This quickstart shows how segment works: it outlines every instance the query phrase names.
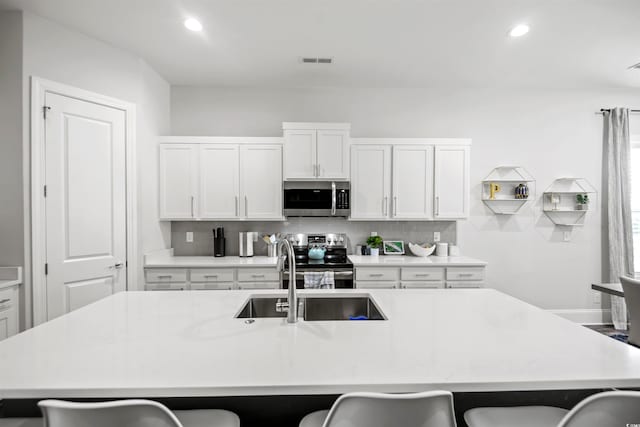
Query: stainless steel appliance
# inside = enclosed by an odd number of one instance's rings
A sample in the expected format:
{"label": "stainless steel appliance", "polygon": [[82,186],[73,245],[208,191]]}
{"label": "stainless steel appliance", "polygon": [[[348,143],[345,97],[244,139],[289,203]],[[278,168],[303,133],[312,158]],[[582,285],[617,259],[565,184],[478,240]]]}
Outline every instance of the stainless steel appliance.
{"label": "stainless steel appliance", "polygon": [[239,232],[239,257],[253,257],[253,242],[257,237],[257,233],[251,232]]}
{"label": "stainless steel appliance", "polygon": [[299,217],[348,217],[350,213],[350,182],[314,181],[286,181],[284,184],[283,210],[285,216],[290,217],[296,216]]}
{"label": "stainless steel appliance", "polygon": [[[288,234],[287,238],[293,247],[294,253],[296,277],[296,288],[300,289],[304,289],[304,272],[334,271],[335,288],[354,288],[353,275],[353,265],[349,260],[347,256],[347,238],[345,234],[327,233],[329,234]],[[309,258],[309,250],[312,248],[323,248],[325,252],[323,259],[313,259]],[[283,272],[283,287],[288,290],[289,282],[289,272]]]}

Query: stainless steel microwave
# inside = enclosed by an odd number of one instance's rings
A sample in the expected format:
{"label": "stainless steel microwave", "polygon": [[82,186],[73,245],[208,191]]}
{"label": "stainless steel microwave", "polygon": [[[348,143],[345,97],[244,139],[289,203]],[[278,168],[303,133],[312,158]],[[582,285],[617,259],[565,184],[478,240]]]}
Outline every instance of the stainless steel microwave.
{"label": "stainless steel microwave", "polygon": [[283,213],[287,217],[348,217],[350,214],[350,183],[341,181],[284,181]]}

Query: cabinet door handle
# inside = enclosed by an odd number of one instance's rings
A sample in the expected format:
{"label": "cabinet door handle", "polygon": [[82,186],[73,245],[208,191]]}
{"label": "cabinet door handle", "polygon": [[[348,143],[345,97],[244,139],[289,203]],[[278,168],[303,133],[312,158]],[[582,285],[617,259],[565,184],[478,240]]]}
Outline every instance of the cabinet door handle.
{"label": "cabinet door handle", "polygon": [[387,216],[388,201],[388,197],[386,195],[383,199],[383,216]]}
{"label": "cabinet door handle", "polygon": [[0,299],[0,304],[4,304],[11,301],[11,299],[7,299],[9,298],[1,300]]}
{"label": "cabinet door handle", "polygon": [[393,215],[394,217],[397,216],[397,196],[394,196],[394,210]]}
{"label": "cabinet door handle", "polygon": [[235,216],[239,216],[239,198],[236,194],[235,199]]}
{"label": "cabinet door handle", "polygon": [[245,217],[248,217],[248,196],[245,195]]}
{"label": "cabinet door handle", "polygon": [[436,215],[439,215],[440,211],[439,213],[439,196],[436,196]]}
{"label": "cabinet door handle", "polygon": [[317,176],[320,177],[321,175],[321,166],[318,162],[317,167]]}
{"label": "cabinet door handle", "polygon": [[194,196],[191,196],[191,216],[193,219],[194,215]]}

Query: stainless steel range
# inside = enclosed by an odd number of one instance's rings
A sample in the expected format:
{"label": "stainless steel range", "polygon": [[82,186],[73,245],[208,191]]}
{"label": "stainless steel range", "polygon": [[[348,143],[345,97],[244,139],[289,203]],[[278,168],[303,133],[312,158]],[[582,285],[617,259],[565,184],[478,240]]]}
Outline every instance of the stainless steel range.
{"label": "stainless steel range", "polygon": [[[315,272],[334,271],[335,288],[353,288],[353,265],[347,257],[347,238],[345,234],[327,233],[329,234],[288,234],[287,238],[293,246],[295,255],[296,271],[296,288],[304,289],[304,272]],[[289,281],[289,274],[285,271],[283,278],[283,287],[288,289]]]}

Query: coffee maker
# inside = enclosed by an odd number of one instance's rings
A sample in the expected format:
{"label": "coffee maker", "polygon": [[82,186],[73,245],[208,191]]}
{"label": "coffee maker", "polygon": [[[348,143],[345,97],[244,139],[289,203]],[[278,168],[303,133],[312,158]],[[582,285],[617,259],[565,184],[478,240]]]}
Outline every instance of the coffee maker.
{"label": "coffee maker", "polygon": [[213,230],[214,240],[214,257],[225,257],[225,252],[226,240],[224,236],[224,227],[219,227]]}

